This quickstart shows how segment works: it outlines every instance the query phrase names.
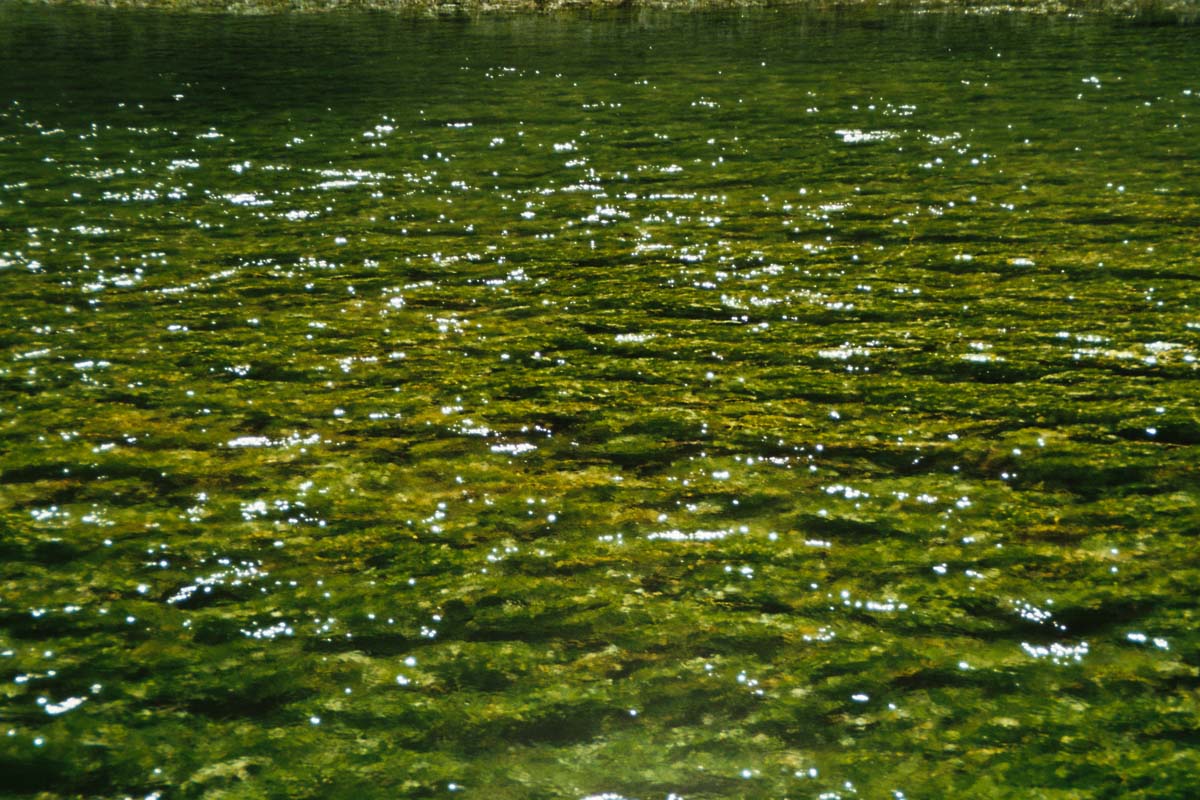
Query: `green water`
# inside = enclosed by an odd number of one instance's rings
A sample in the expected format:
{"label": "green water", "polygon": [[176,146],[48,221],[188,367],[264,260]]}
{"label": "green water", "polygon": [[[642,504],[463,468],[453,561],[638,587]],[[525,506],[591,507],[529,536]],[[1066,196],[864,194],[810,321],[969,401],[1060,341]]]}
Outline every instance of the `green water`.
{"label": "green water", "polygon": [[1065,17],[770,13],[419,21],[380,16],[238,19],[0,7],[0,795],[17,797],[310,798],[1187,798],[1200,783],[1199,607],[1200,459],[1200,32],[1194,27]]}

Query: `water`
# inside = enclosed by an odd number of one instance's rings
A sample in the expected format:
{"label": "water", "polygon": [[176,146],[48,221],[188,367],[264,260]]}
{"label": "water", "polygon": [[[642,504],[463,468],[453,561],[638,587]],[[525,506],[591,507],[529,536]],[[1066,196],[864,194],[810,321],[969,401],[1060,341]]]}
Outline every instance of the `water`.
{"label": "water", "polygon": [[0,11],[0,793],[6,796],[636,798],[1186,797],[1200,772],[1195,535],[1200,528],[1197,409],[1200,56],[1195,27],[1062,17],[771,13],[425,21],[371,15],[241,19],[1,6]]}

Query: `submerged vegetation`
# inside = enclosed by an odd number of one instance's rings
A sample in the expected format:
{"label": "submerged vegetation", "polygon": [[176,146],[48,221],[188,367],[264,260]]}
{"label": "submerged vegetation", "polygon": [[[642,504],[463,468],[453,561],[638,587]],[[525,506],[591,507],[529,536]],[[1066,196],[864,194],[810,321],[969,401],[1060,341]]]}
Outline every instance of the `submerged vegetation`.
{"label": "submerged vegetation", "polygon": [[1200,411],[1197,407],[1200,58],[1193,28],[1092,19],[891,14],[856,20],[819,13],[483,18],[464,24],[365,15],[247,18],[108,13],[0,4],[0,797],[281,797],[668,798],[1181,798],[1200,772],[1195,534],[1200,530]]}

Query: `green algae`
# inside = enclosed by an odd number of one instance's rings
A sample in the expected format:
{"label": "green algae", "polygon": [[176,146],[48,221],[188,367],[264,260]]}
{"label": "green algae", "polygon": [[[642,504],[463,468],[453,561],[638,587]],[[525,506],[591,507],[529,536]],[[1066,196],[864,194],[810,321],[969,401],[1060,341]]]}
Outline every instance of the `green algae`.
{"label": "green algae", "polygon": [[0,268],[5,310],[0,333],[0,795],[62,797],[670,797],[1185,797],[1197,771],[1197,473],[1196,138],[1195,30],[1099,20],[890,15],[868,20],[804,13],[480,20],[468,24],[338,15],[313,19],[186,18],[0,5]]}

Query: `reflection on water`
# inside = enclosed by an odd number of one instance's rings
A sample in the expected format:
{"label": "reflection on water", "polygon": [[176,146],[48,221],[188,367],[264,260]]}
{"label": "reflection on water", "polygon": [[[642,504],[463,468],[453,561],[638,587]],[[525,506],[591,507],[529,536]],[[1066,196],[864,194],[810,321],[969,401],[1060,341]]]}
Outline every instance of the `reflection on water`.
{"label": "reflection on water", "polygon": [[1183,796],[1198,770],[1192,535],[1197,527],[1197,165],[1200,85],[1194,29],[1094,19],[773,13],[419,21],[370,16],[222,19],[0,7],[0,269],[5,311],[0,328],[0,769],[10,793],[97,796],[475,796],[484,798]]}

